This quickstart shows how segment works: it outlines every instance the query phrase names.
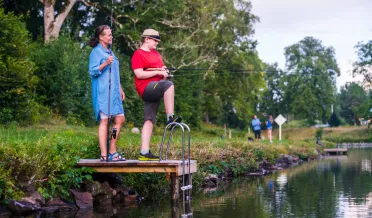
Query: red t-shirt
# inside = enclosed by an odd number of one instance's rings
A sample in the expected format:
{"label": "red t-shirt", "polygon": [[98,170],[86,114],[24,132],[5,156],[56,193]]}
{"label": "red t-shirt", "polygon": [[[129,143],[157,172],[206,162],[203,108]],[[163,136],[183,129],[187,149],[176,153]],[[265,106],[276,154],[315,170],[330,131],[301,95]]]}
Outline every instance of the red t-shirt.
{"label": "red t-shirt", "polygon": [[[164,66],[161,55],[155,50],[147,51],[141,50],[143,49],[138,49],[134,54],[132,57],[132,68],[133,70],[141,68],[145,70],[147,68],[160,68]],[[134,80],[135,78],[135,83],[136,89],[141,98],[145,89],[148,84],[149,83],[153,81],[159,81],[163,78],[160,76],[156,76],[145,79],[138,79],[135,75]]]}

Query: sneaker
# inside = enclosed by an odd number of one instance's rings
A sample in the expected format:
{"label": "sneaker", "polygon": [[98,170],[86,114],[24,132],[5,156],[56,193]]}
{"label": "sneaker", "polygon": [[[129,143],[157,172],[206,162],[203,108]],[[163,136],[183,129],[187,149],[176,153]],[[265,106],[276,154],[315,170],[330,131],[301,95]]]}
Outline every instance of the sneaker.
{"label": "sneaker", "polygon": [[168,119],[167,125],[173,122],[181,123],[182,121],[182,117],[180,116],[171,115],[173,116],[169,116],[169,121]]}
{"label": "sneaker", "polygon": [[139,156],[138,160],[142,161],[159,160],[159,157],[151,153],[151,151],[147,152],[149,153],[144,154],[140,153],[140,158]]}

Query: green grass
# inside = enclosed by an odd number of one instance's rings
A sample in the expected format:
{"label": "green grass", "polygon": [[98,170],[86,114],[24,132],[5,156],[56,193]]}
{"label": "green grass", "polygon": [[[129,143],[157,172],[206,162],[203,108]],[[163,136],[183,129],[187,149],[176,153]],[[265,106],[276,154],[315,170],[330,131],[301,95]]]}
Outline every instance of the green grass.
{"label": "green grass", "polygon": [[[0,200],[4,201],[15,198],[23,197],[22,184],[31,184],[48,198],[58,195],[65,198],[69,198],[69,188],[78,187],[84,179],[90,179],[91,170],[87,168],[75,168],[76,162],[82,158],[99,158],[100,153],[98,144],[97,133],[98,126],[92,127],[71,126],[63,124],[57,125],[37,125],[29,127],[20,127],[14,126],[0,127]],[[224,134],[224,128],[206,124],[200,129],[191,129],[191,158],[198,161],[198,172],[195,176],[194,183],[199,184],[208,173],[221,173],[225,167],[230,167],[236,175],[244,174],[248,170],[256,169],[259,162],[265,159],[272,163],[282,154],[296,155],[304,159],[316,156],[322,149],[315,144],[315,129],[297,128],[283,128],[283,140],[279,143],[277,129],[273,131],[274,143],[269,143],[267,139],[257,142],[247,142],[248,131],[232,130],[232,139],[220,137]],[[155,174],[124,174],[123,177],[126,185],[133,186],[141,193],[148,193],[161,192],[169,188],[163,177]],[[337,140],[356,139],[360,140],[369,139],[370,133],[366,128],[350,128],[324,129],[323,134],[325,147],[334,147]],[[137,159],[140,148],[140,135],[131,133],[129,128],[124,126],[117,144],[117,150],[128,159]],[[182,144],[181,131],[177,130],[174,134],[169,153],[169,159],[180,159]],[[158,153],[163,133],[163,127],[155,127],[151,145],[152,153]],[[266,137],[266,130],[261,134]],[[150,188],[149,183],[154,184]],[[187,133],[185,139],[187,143]],[[160,176],[163,180],[159,181]]]}

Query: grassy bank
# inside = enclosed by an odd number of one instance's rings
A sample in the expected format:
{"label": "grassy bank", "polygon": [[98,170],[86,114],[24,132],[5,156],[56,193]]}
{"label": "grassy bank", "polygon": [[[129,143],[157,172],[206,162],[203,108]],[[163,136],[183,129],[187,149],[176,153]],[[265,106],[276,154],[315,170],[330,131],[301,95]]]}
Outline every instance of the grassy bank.
{"label": "grassy bank", "polygon": [[[5,200],[22,197],[24,194],[23,190],[34,188],[38,190],[46,197],[61,196],[68,199],[68,190],[72,187],[78,187],[84,179],[90,179],[91,169],[87,168],[74,168],[76,162],[81,158],[99,158],[98,141],[96,135],[97,127],[68,126],[63,124],[57,125],[41,125],[23,128],[15,126],[1,127],[0,132],[0,200]],[[232,139],[223,138],[223,129],[215,126],[203,125],[201,129],[191,132],[191,157],[198,161],[199,172],[194,177],[195,187],[202,181],[203,177],[209,173],[219,174],[226,167],[230,167],[237,176],[257,168],[259,163],[265,159],[272,164],[282,154],[296,155],[303,159],[317,156],[320,150],[315,143],[316,129],[283,129],[283,141],[275,140],[278,133],[274,131],[274,143],[269,143],[266,139],[259,142],[247,142],[248,132],[232,130]],[[157,194],[167,192],[168,185],[164,175],[148,174],[123,174],[123,178],[126,185],[131,186],[145,196]],[[124,127],[118,142],[118,151],[124,154],[127,159],[136,159],[138,155],[140,142],[140,135],[131,133],[129,128]],[[326,147],[335,147],[335,140],[350,131],[342,129],[329,131],[324,129],[323,137],[330,141],[324,141]],[[182,142],[180,131],[176,131],[169,153],[170,159],[180,159]],[[162,135],[162,128],[158,126],[155,130],[151,146],[153,153],[157,153]],[[365,132],[352,134],[356,137],[364,137]],[[267,132],[263,132],[264,137]]]}

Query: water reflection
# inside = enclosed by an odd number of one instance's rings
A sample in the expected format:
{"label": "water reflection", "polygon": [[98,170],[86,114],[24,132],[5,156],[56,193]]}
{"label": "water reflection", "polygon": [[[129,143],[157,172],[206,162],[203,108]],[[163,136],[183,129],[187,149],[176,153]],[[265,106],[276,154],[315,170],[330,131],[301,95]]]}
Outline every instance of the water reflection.
{"label": "water reflection", "polygon": [[[372,149],[356,149],[349,152],[348,156],[330,157],[322,160],[308,163],[289,169],[281,171],[265,177],[237,179],[230,184],[208,193],[194,196],[192,203],[188,209],[194,218],[203,217],[223,218],[244,217],[325,217],[372,217],[372,176],[371,171]],[[184,210],[182,203],[176,207],[170,205],[169,200],[160,202],[148,202],[141,204],[136,208],[130,208],[118,213],[112,217],[181,217]],[[98,217],[96,213],[92,217]]]}

